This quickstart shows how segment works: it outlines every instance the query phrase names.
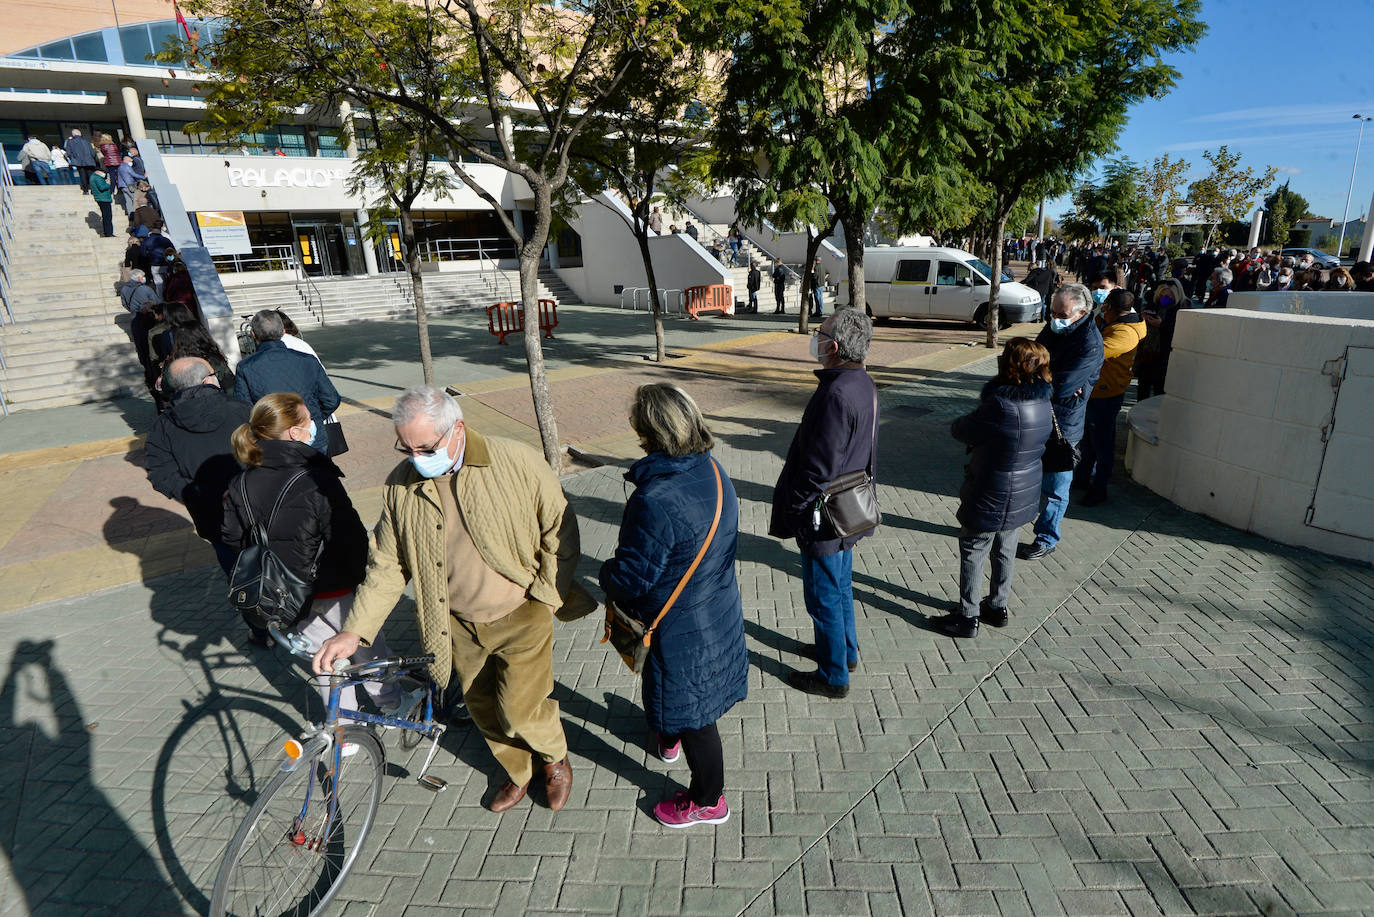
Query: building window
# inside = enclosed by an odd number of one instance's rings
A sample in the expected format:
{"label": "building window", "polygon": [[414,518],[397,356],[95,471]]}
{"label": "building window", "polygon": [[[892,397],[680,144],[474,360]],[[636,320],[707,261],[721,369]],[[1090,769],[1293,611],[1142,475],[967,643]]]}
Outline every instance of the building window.
{"label": "building window", "polygon": [[72,41],[76,60],[92,62],[107,62],[108,56],[102,34],[98,32],[94,32],[74,37]]}
{"label": "building window", "polygon": [[119,29],[120,42],[125,62],[134,65],[145,65],[151,63],[148,59],[153,52],[153,46],[146,23],[133,26],[128,26]]}

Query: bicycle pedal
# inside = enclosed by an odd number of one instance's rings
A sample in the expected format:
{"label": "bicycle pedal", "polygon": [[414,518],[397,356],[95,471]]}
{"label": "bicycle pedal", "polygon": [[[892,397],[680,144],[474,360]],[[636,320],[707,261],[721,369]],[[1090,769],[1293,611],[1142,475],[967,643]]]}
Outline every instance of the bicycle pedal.
{"label": "bicycle pedal", "polygon": [[448,785],[446,781],[441,778],[431,775],[425,775],[417,779],[418,784],[436,793],[446,789]]}

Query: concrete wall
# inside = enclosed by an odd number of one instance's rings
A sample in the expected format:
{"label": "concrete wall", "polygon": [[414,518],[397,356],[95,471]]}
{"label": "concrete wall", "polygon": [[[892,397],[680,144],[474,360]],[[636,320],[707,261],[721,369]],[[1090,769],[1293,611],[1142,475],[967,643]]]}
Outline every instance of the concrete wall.
{"label": "concrete wall", "polygon": [[[807,237],[806,232],[782,232],[765,220],[762,225],[739,224],[742,234],[761,249],[791,265],[799,265],[806,259]],[[727,194],[719,194],[708,198],[695,198],[687,201],[689,208],[709,222],[728,225],[736,220],[734,197]],[[824,268],[830,272],[830,284],[838,284],[848,276],[841,231],[837,224],[834,236],[822,242],[818,253]]]}
{"label": "concrete wall", "polygon": [[1234,292],[1228,299],[1228,308],[1282,315],[1311,315],[1337,318],[1374,319],[1374,293],[1349,291],[1335,292],[1313,292],[1290,291],[1286,292]]}
{"label": "concrete wall", "polygon": [[[626,221],[628,214],[622,201],[616,195],[600,194],[597,199],[580,205],[572,222],[582,241],[583,267],[558,269],[559,277],[585,302],[599,304],[618,304],[622,297],[614,291],[617,285],[627,288],[648,286],[642,258],[637,242]],[[666,290],[721,283],[733,286],[731,275],[698,243],[685,234],[667,234],[649,239],[658,288]]]}
{"label": "concrete wall", "polygon": [[7,55],[19,50],[74,35],[117,25],[125,26],[142,22],[172,19],[174,14],[168,0],[68,0],[57,6],[50,0],[5,0],[3,14],[4,29],[0,31],[0,55]]}
{"label": "concrete wall", "polygon": [[[1131,474],[1137,481],[1185,508],[1278,541],[1374,563],[1374,501],[1370,500],[1369,472],[1374,465],[1374,411],[1364,404],[1368,383],[1352,377],[1340,383],[1344,396],[1340,448],[1333,451],[1324,438],[1336,407],[1337,384],[1345,369],[1373,354],[1374,332],[1374,321],[1288,315],[1229,309],[1181,311],[1169,367],[1168,392],[1161,400],[1155,444],[1133,428],[1129,450]],[[1362,520],[1346,511],[1353,503],[1369,504]]]}

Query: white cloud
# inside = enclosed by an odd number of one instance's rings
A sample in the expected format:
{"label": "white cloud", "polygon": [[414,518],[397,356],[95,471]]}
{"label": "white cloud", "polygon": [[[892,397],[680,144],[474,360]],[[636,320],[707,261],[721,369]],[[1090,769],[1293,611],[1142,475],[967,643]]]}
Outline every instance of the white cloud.
{"label": "white cloud", "polygon": [[1303,170],[1300,168],[1293,166],[1285,165],[1276,167],[1279,174],[1290,175],[1297,175],[1302,174]]}
{"label": "white cloud", "polygon": [[1348,132],[1344,130],[1324,130],[1322,131],[1307,131],[1276,134],[1261,134],[1225,137],[1183,142],[1163,146],[1159,149],[1166,152],[1200,151],[1226,145],[1231,147],[1250,146],[1268,147],[1301,144],[1306,145],[1319,140],[1335,140],[1346,137]]}
{"label": "white cloud", "polygon": [[1185,119],[1187,123],[1224,123],[1261,125],[1268,124],[1287,126],[1318,125],[1334,126],[1347,123],[1352,130],[1356,128],[1353,115],[1358,112],[1368,115],[1374,115],[1374,104],[1367,100],[1363,103],[1355,103],[1324,105],[1299,104],[1240,109],[1210,113]]}

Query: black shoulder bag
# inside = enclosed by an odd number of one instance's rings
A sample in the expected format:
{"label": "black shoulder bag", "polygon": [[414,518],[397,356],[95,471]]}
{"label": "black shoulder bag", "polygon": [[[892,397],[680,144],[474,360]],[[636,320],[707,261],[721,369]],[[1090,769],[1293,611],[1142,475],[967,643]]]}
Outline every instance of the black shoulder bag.
{"label": "black shoulder bag", "polygon": [[1065,438],[1060,429],[1052,402],[1050,407],[1053,429],[1042,456],[1042,470],[1047,473],[1056,473],[1072,471],[1080,461],[1080,454],[1077,446]]}
{"label": "black shoulder bag", "polygon": [[287,492],[307,471],[301,470],[288,480],[278,495],[265,524],[256,521],[246,489],[246,473],[239,478],[239,488],[253,542],[241,549],[231,575],[228,596],[231,605],[238,609],[249,623],[264,629],[270,624],[284,630],[294,628],[305,615],[312,601],[315,569],[324,547],[322,540],[311,567],[309,579],[304,580],[294,574],[270,548],[268,533]]}
{"label": "black shoulder bag", "polygon": [[872,447],[866,468],[839,476],[830,483],[819,498],[819,510],[825,524],[840,539],[869,534],[877,529],[882,519],[877,499],[876,482],[873,478],[873,457],[876,452],[876,427],[878,416],[878,400],[875,386]]}

